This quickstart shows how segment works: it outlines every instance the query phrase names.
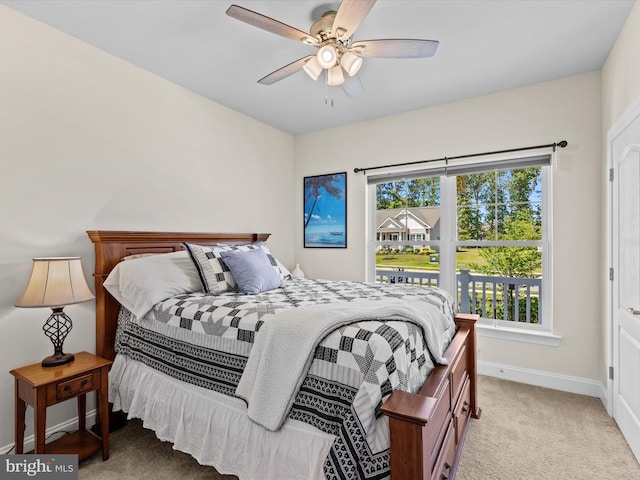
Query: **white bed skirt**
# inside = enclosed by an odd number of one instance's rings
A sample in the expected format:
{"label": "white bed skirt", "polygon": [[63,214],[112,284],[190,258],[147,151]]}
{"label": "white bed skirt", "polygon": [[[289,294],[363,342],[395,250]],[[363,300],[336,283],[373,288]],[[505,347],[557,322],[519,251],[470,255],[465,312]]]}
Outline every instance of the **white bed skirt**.
{"label": "white bed skirt", "polygon": [[174,449],[191,454],[200,464],[214,466],[219,473],[236,475],[242,480],[301,480],[324,479],[323,465],[336,436],[324,433],[309,425],[289,418],[278,432],[270,432],[254,423],[248,417],[244,401],[186,383],[163,374],[125,356],[117,355],[109,375],[109,401],[114,403],[114,410],[122,410],[128,413],[128,418],[142,419],[144,427],[154,431],[160,440],[172,442]]}

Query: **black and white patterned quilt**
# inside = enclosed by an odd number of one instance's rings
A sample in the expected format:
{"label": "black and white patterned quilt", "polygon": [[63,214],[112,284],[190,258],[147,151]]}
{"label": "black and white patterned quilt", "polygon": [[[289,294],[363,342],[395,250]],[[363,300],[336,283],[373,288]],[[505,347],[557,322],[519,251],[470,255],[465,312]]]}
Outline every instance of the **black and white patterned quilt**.
{"label": "black and white patterned quilt", "polygon": [[[175,378],[228,395],[234,395],[255,338],[261,326],[280,311],[301,306],[362,300],[383,302],[387,297],[424,305],[426,315],[443,315],[452,320],[454,303],[448,293],[436,288],[428,287],[303,279],[287,280],[281,288],[257,295],[193,293],[175,296],[160,303],[144,318],[138,319],[125,310],[121,312],[116,341],[117,351]],[[390,475],[388,423],[379,408],[394,389],[417,392],[435,364],[424,342],[421,329],[413,323],[390,321],[362,321],[341,327],[328,335],[316,348],[310,369],[296,397],[288,417],[308,423],[337,437],[324,466],[326,479],[385,479]],[[447,345],[453,333],[453,328],[443,333]]]}

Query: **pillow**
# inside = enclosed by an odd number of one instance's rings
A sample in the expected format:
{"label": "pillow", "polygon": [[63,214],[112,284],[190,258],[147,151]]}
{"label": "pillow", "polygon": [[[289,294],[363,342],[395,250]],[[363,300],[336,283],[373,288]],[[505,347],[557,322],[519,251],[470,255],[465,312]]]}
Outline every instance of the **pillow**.
{"label": "pillow", "polygon": [[241,293],[252,295],[281,287],[282,280],[279,275],[273,267],[269,259],[263,250],[258,248],[247,251],[237,250],[222,251],[221,256],[222,260],[228,267]]}
{"label": "pillow", "polygon": [[232,250],[235,247],[226,245],[216,246],[204,246],[187,243],[183,243],[199,275],[202,287],[205,292],[216,294],[223,293],[235,289],[236,285],[231,273],[219,256],[222,251]]}
{"label": "pillow", "polygon": [[156,303],[178,294],[202,291],[202,286],[198,273],[188,255],[184,250],[170,253],[141,257],[121,262],[113,269],[105,281],[104,286],[115,299],[137,317],[142,318]]}
{"label": "pillow", "polygon": [[221,259],[221,253],[227,251],[242,251],[261,250],[266,254],[271,266],[281,279],[290,278],[290,273],[270,252],[268,248],[264,242],[255,242],[252,244],[234,245],[230,244],[219,244],[215,246],[206,246],[187,243],[184,244],[200,276],[204,292],[218,294],[234,290],[236,287],[236,282],[228,267]]}

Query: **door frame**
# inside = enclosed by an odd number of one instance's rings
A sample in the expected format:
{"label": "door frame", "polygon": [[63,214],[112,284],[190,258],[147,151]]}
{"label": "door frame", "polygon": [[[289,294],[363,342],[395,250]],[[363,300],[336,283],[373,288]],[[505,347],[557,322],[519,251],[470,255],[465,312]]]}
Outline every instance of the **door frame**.
{"label": "door frame", "polygon": [[[610,179],[609,173],[615,164],[612,153],[612,143],[630,124],[640,116],[640,97],[619,117],[610,128],[607,133],[606,153],[607,157],[606,186],[606,198],[607,232],[606,236],[607,262],[605,273],[608,280],[605,310],[606,308],[607,324],[605,331],[605,354],[607,364],[605,368],[606,382],[606,407],[608,415],[613,416],[613,389],[614,383],[609,374],[609,370],[614,364],[614,353],[613,348],[614,334],[613,330],[614,326],[613,316],[614,312],[613,292],[614,282],[610,279],[609,270],[614,267],[613,228],[614,219],[613,215],[614,195],[613,183]],[[614,275],[618,274],[614,270]]]}

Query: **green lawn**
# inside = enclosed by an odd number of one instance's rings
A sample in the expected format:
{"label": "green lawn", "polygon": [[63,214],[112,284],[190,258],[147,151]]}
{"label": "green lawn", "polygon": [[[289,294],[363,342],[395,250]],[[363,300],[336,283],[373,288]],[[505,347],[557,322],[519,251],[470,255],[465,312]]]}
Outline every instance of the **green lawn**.
{"label": "green lawn", "polygon": [[[400,253],[396,254],[376,255],[376,266],[380,268],[409,268],[417,270],[435,271],[439,271],[439,263],[431,263],[429,260],[429,255],[425,255],[409,253]],[[463,249],[456,253],[456,260],[457,270],[464,269],[472,269],[470,264],[486,264],[485,260],[480,256],[478,249],[471,248]]]}

